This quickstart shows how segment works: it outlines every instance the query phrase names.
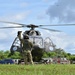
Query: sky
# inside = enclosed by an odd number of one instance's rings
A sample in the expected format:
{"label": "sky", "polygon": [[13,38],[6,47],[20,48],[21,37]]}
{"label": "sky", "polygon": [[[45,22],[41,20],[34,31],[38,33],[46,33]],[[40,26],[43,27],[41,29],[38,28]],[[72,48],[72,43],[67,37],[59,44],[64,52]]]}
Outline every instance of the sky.
{"label": "sky", "polygon": [[[0,0],[0,20],[3,21],[15,22],[19,23],[28,24],[43,25],[60,24],[75,24],[75,0]],[[48,28],[62,31],[63,32],[53,32],[46,30],[41,30],[37,29],[40,31],[41,31],[42,36],[45,37],[45,36],[50,37],[53,42],[56,46],[58,48],[64,49],[66,52],[70,53],[75,54],[75,26],[63,26],[55,27],[57,26],[53,27],[55,26],[51,27],[53,26],[49,27],[45,27]],[[9,50],[14,39],[17,35],[17,31],[20,30],[24,31],[28,29],[24,28],[19,28],[21,29],[17,28],[19,29],[0,29],[0,50]],[[5,26],[13,26],[15,25],[9,24],[0,23],[0,27]]]}

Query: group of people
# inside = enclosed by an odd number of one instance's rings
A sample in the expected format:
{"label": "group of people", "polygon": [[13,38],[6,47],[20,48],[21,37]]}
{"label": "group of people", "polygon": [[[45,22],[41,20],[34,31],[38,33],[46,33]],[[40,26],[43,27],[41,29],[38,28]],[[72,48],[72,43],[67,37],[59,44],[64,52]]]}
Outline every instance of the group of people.
{"label": "group of people", "polygon": [[33,45],[29,40],[29,36],[26,34],[23,35],[23,39],[21,35],[22,33],[22,31],[18,31],[17,37],[18,37],[20,41],[20,45],[22,48],[22,53],[21,54],[24,60],[25,65],[26,64],[31,63],[29,64],[33,64],[32,54],[31,53],[33,46]]}

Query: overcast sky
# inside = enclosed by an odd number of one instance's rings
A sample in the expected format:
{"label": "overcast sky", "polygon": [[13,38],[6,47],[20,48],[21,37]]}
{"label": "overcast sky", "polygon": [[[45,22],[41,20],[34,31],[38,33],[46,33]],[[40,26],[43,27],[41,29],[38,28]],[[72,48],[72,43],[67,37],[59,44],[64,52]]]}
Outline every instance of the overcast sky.
{"label": "overcast sky", "polygon": [[[38,24],[36,25],[42,24],[46,25],[55,24],[64,24],[64,23],[68,24],[75,23],[75,0],[0,0],[0,20],[15,22],[19,23],[30,24]],[[50,27],[50,29],[53,29],[63,31],[61,32],[52,32],[44,30],[40,30],[42,34],[42,36],[46,35],[46,36],[51,38],[53,42],[56,46],[57,48],[61,48],[65,50],[67,52],[69,52],[75,54],[75,26],[60,26],[58,27]],[[17,34],[17,32],[18,30],[22,30],[24,31],[27,29],[23,28],[25,29],[7,29],[0,30],[0,50],[9,50],[12,43]],[[0,27],[5,26],[12,26],[14,25],[8,24],[0,23]]]}

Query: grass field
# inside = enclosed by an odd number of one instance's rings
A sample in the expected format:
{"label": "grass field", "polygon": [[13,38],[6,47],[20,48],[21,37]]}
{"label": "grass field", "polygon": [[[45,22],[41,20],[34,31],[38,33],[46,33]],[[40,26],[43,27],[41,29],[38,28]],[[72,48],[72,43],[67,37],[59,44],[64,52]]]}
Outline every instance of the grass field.
{"label": "grass field", "polygon": [[74,65],[70,64],[72,65],[68,64],[63,65],[65,64],[51,64],[49,65],[0,65],[0,75],[75,75],[75,65],[73,64]]}

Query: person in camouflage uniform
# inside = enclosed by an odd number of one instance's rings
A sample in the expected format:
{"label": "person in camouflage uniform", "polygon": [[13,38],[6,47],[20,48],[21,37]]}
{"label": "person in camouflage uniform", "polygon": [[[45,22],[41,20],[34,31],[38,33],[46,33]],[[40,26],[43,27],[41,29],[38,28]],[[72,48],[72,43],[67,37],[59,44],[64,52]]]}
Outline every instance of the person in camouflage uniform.
{"label": "person in camouflage uniform", "polygon": [[21,36],[22,31],[18,31],[18,35],[17,35],[20,41],[22,49],[22,53],[21,53],[23,57],[25,64],[29,64],[28,63],[29,60],[30,64],[33,64],[32,55],[31,53],[33,45],[29,40],[29,38],[27,34],[23,35],[23,39]]}

